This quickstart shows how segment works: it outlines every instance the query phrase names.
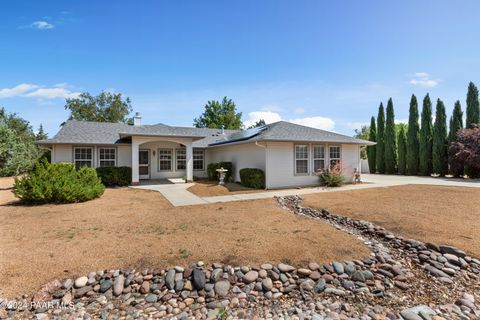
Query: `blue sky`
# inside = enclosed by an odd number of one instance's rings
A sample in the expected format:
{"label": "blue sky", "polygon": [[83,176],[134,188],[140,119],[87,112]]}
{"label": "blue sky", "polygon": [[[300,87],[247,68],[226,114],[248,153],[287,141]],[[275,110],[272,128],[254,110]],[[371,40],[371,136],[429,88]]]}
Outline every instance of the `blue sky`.
{"label": "blue sky", "polygon": [[407,119],[410,94],[415,93],[420,100],[428,91],[433,99],[444,99],[449,113],[458,98],[465,109],[466,90],[469,80],[480,84],[479,1],[467,1],[286,1],[31,1],[2,1],[0,13],[0,106],[27,119],[36,127],[42,122],[50,135],[57,133],[59,124],[69,116],[64,109],[64,99],[85,91],[95,94],[107,90],[124,93],[132,99],[134,110],[142,114],[144,123],[163,123],[175,125],[192,125],[192,119],[200,114],[206,101],[227,96],[233,98],[247,123],[260,117],[270,121],[282,119],[349,134],[362,123],[368,123],[371,115],[376,114],[379,102],[393,97],[397,120]]}

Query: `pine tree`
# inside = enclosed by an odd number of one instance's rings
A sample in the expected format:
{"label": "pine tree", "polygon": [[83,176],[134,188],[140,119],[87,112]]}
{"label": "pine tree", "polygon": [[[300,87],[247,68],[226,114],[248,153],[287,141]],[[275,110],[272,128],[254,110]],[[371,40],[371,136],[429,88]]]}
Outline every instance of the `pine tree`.
{"label": "pine tree", "polygon": [[404,126],[402,126],[399,133],[398,138],[398,173],[402,175],[406,174],[406,167],[407,163],[406,162],[408,158],[407,141],[407,139],[405,133]]}
{"label": "pine tree", "polygon": [[452,115],[450,119],[450,123],[448,140],[450,143],[454,141],[455,141],[457,131],[463,128],[463,113],[461,107],[460,101],[457,100],[455,103]]}
{"label": "pine tree", "polygon": [[[376,145],[372,145],[374,146],[368,146],[367,148],[368,162],[370,170],[371,173],[375,173],[376,167]],[[375,117],[371,116],[371,122],[369,130],[369,141],[376,142],[376,128]]]}
{"label": "pine tree", "polygon": [[432,171],[432,112],[431,101],[428,93],[424,98],[423,103],[421,117],[421,124],[419,144],[419,168],[420,174],[425,175],[430,175]]}
{"label": "pine tree", "polygon": [[435,121],[433,129],[433,139],[432,158],[433,172],[442,176],[446,174],[448,170],[447,138],[447,132],[446,115],[444,103],[438,98],[436,106],[436,110]]}
{"label": "pine tree", "polygon": [[385,122],[385,116],[383,103],[380,103],[377,119],[377,130],[376,134],[377,134],[376,157],[376,172],[381,173],[381,174],[385,173],[385,167],[384,148],[384,144]]}
{"label": "pine tree", "polygon": [[48,138],[48,136],[45,132],[43,128],[43,126],[44,125],[40,124],[38,131],[35,136],[35,140],[43,140]]}
{"label": "pine tree", "polygon": [[409,116],[408,128],[407,143],[407,150],[406,157],[407,155],[406,166],[406,173],[410,175],[414,175],[418,174],[419,168],[419,124],[418,105],[417,101],[416,96],[412,94],[410,103]]}
{"label": "pine tree", "polygon": [[391,98],[388,101],[386,111],[386,120],[384,141],[385,165],[385,172],[388,174],[396,174],[396,169],[397,162],[396,155],[397,151],[396,144],[396,139],[394,117],[394,111],[393,102]]}
{"label": "pine tree", "polygon": [[472,128],[480,123],[480,116],[479,97],[479,93],[477,88],[473,82],[470,82],[468,88],[467,97],[466,104],[467,102],[466,113],[466,119],[465,128]]}

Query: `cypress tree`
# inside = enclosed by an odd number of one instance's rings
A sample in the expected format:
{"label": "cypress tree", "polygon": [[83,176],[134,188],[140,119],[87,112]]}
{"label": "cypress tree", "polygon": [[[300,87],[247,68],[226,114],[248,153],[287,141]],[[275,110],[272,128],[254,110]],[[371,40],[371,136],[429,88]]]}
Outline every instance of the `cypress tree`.
{"label": "cypress tree", "polygon": [[447,132],[446,115],[444,103],[438,98],[436,106],[436,112],[435,121],[433,129],[433,139],[432,158],[433,172],[439,174],[443,176],[447,173],[448,169],[447,139]]}
{"label": "cypress tree", "polygon": [[384,148],[384,144],[385,122],[385,116],[383,103],[380,103],[377,119],[377,130],[376,134],[377,134],[376,157],[376,171],[381,174],[385,173],[385,169]]}
{"label": "cypress tree", "polygon": [[407,138],[407,150],[406,157],[407,155],[406,166],[406,173],[410,175],[414,175],[418,174],[419,168],[419,124],[418,105],[416,96],[412,94],[409,111],[408,133]]}
{"label": "cypress tree", "polygon": [[432,171],[432,112],[431,101],[428,93],[424,98],[423,103],[421,117],[421,126],[419,140],[419,170],[421,175],[430,175]]}
{"label": "cypress tree", "polygon": [[[370,171],[371,173],[375,173],[376,169],[376,146],[374,145],[372,146],[368,146],[367,149],[368,160]],[[371,122],[369,130],[369,141],[376,142],[376,128],[375,117],[371,116]]]}
{"label": "cypress tree", "polygon": [[404,126],[402,126],[399,133],[398,138],[398,173],[402,175],[406,174],[406,169],[408,156],[407,143],[407,139],[405,133]]}
{"label": "cypress tree", "polygon": [[450,143],[456,140],[456,133],[461,129],[463,128],[463,113],[461,107],[460,101],[457,100],[455,103],[452,115],[450,119],[449,133],[448,140]]}
{"label": "cypress tree", "polygon": [[385,172],[388,174],[396,174],[396,166],[397,162],[396,155],[397,152],[396,147],[396,138],[394,118],[394,111],[393,102],[391,98],[388,101],[386,111],[386,120],[384,141],[385,165]]}
{"label": "cypress tree", "polygon": [[466,104],[467,102],[466,113],[466,119],[465,128],[471,128],[479,124],[480,120],[479,94],[478,90],[474,83],[470,81],[468,88],[467,97]]}

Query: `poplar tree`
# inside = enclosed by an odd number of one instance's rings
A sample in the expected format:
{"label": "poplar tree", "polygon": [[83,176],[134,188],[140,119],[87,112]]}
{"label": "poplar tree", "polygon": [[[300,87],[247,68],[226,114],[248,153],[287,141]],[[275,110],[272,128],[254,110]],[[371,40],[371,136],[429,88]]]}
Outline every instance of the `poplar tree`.
{"label": "poplar tree", "polygon": [[449,133],[448,140],[451,144],[454,140],[455,142],[457,131],[463,128],[463,113],[461,107],[460,101],[457,100],[455,103],[452,115],[450,119]]}
{"label": "poplar tree", "polygon": [[447,132],[446,115],[444,103],[439,99],[437,99],[435,121],[433,129],[433,139],[432,158],[433,172],[442,176],[446,174],[448,170],[448,164],[447,141]]}
{"label": "poplar tree", "polygon": [[[368,162],[370,170],[371,173],[375,173],[376,169],[376,145],[372,145],[374,146],[368,146],[367,149]],[[369,141],[376,142],[376,128],[375,117],[372,116],[369,131]]]}
{"label": "poplar tree", "polygon": [[392,98],[388,100],[386,111],[386,120],[384,140],[385,165],[385,172],[388,174],[396,174],[396,169],[397,162],[396,155],[397,151],[396,144],[396,138],[394,118],[394,110]]}
{"label": "poplar tree", "polygon": [[430,175],[432,171],[432,110],[431,101],[428,93],[423,100],[423,103],[421,117],[421,126],[419,138],[419,170],[421,175]]}
{"label": "poplar tree", "polygon": [[466,103],[467,103],[466,112],[466,119],[465,128],[473,128],[474,126],[479,124],[480,120],[479,94],[478,90],[474,83],[470,81],[468,88]]}
{"label": "poplar tree", "polygon": [[377,119],[377,128],[376,134],[377,134],[376,157],[376,172],[381,173],[381,174],[385,173],[385,167],[384,148],[384,144],[385,122],[385,116],[383,103],[380,103]]}
{"label": "poplar tree", "polygon": [[419,168],[419,125],[418,104],[416,96],[412,94],[410,102],[408,127],[407,142],[406,151],[407,149],[406,158],[406,173],[410,175],[414,175],[418,174]]}
{"label": "poplar tree", "polygon": [[398,138],[398,173],[402,175],[406,174],[406,169],[408,156],[407,143],[407,139],[405,133],[404,126],[402,126],[399,133]]}

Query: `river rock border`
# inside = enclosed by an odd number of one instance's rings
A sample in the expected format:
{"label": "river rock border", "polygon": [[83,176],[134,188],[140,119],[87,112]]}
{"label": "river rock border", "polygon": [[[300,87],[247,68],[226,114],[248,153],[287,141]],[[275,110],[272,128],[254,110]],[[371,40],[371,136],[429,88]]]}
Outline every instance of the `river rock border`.
{"label": "river rock border", "polygon": [[152,269],[140,270],[108,270],[93,272],[75,279],[56,280],[47,284],[31,297],[25,296],[13,301],[1,300],[0,318],[35,318],[40,319],[59,318],[148,319],[155,318],[186,319],[240,319],[263,318],[294,319],[402,319],[407,320],[480,319],[480,309],[476,302],[480,297],[480,261],[451,246],[439,246],[397,236],[374,224],[333,214],[328,211],[302,207],[302,197],[296,196],[276,197],[277,204],[292,213],[314,219],[320,219],[362,240],[371,249],[371,256],[360,260],[338,262],[322,265],[313,262],[302,268],[297,268],[286,263],[236,267],[217,263],[207,266],[202,262],[197,262],[185,268],[181,266],[160,270]]}

